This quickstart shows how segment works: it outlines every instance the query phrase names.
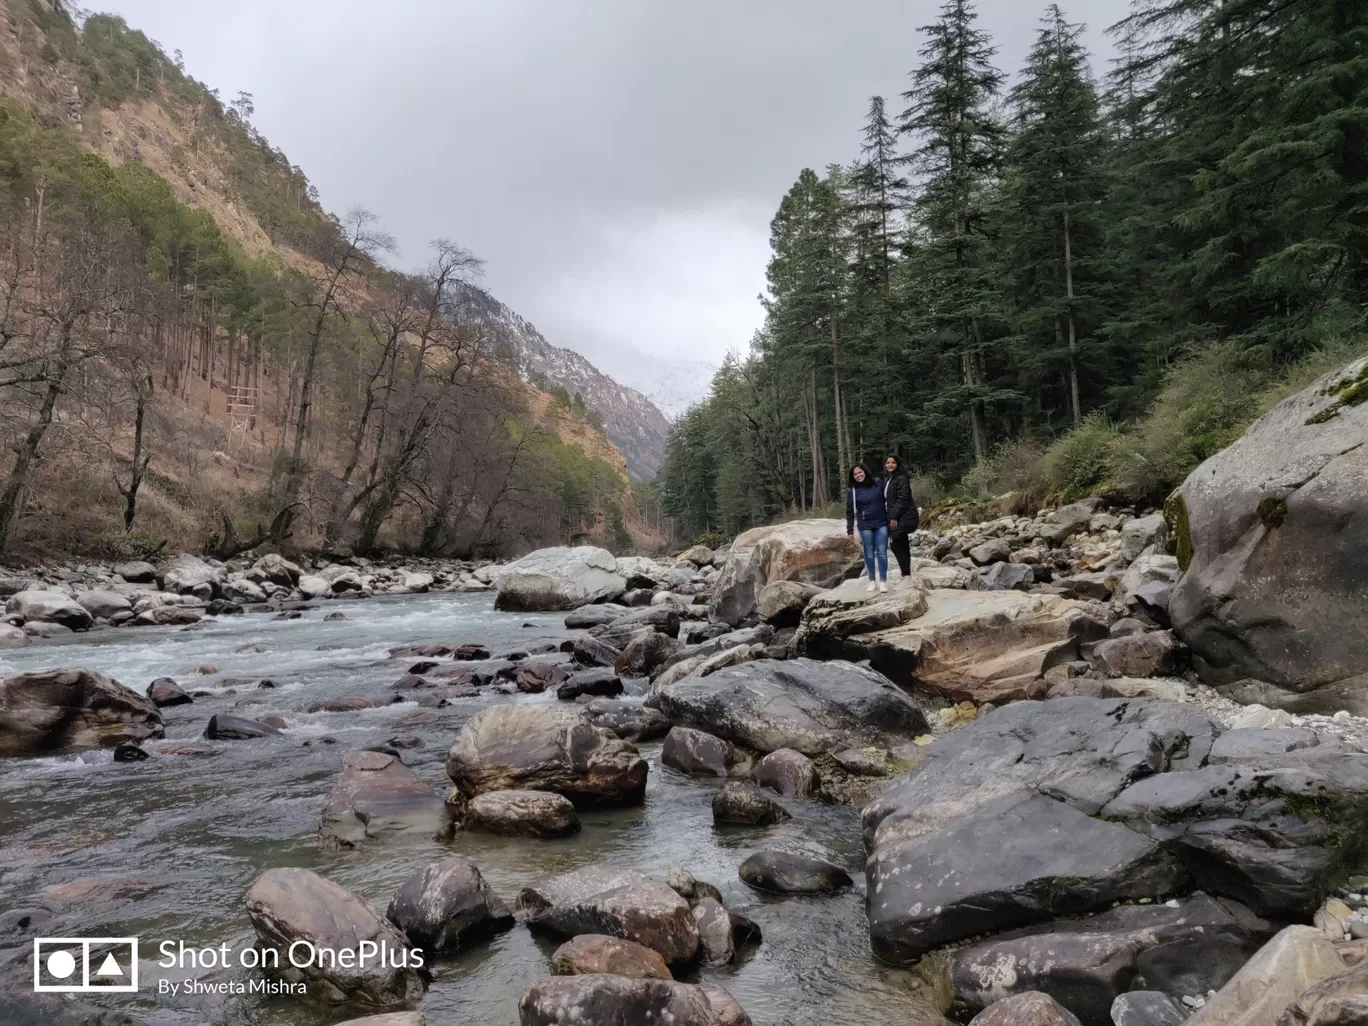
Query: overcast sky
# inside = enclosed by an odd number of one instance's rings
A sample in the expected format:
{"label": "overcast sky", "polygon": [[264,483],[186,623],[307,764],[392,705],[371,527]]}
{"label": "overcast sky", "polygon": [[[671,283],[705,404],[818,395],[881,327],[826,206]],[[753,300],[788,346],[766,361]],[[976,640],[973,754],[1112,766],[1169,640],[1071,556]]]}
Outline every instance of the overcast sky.
{"label": "overcast sky", "polygon": [[[236,0],[231,4],[181,0],[95,0],[91,7],[112,10],[170,50],[183,50],[189,72],[230,99],[241,89],[255,94],[257,126],[306,171],[334,212],[358,202],[377,212],[401,244],[400,264],[418,265],[430,239],[445,236],[461,242],[487,261],[486,286],[557,344],[577,349],[608,371],[627,366],[630,348],[672,359],[720,361],[727,351],[744,347],[762,318],[756,296],[763,288],[770,217],[801,169],[854,158],[869,96],[883,93],[895,112],[922,42],[918,28],[936,17],[939,0],[383,0]],[[999,45],[998,66],[1015,74],[1034,37],[1043,1],[979,0],[980,23]],[[1126,0],[1063,0],[1067,15],[1089,24],[1088,42],[1100,70],[1113,52],[1101,30],[1125,14]]]}

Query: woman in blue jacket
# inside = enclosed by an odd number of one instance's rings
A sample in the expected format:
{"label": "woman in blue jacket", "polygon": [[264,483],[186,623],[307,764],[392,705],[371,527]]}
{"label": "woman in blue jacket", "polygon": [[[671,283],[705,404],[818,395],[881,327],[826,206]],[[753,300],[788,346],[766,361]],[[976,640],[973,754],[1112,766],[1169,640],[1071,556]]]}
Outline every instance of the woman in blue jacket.
{"label": "woman in blue jacket", "polygon": [[[847,534],[853,535],[855,527],[859,527],[865,565],[869,581],[867,592],[887,591],[889,519],[881,480],[874,478],[864,464],[856,464],[850,471],[846,508]],[[876,580],[876,563],[878,575]]]}

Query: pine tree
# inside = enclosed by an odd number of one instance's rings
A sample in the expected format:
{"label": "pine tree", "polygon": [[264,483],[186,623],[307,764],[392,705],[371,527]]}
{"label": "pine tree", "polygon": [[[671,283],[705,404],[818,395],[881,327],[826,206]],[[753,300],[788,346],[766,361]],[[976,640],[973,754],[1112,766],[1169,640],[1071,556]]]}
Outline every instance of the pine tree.
{"label": "pine tree", "polygon": [[1084,414],[1078,369],[1088,354],[1080,354],[1080,333],[1088,334],[1098,321],[1102,243],[1098,212],[1105,190],[1106,141],[1096,93],[1080,38],[1082,26],[1068,23],[1058,5],[1049,6],[1022,78],[1011,94],[1013,136],[1005,158],[1002,206],[1005,277],[1011,285],[1020,364],[1031,371],[1030,389],[1038,395],[1062,379],[1072,423],[1077,426]]}
{"label": "pine tree", "polygon": [[908,104],[899,129],[918,141],[910,163],[920,180],[921,193],[914,207],[918,238],[926,273],[924,284],[935,289],[935,299],[923,327],[959,367],[959,384],[942,389],[938,402],[967,409],[975,462],[983,460],[987,446],[985,404],[1005,398],[986,387],[988,330],[999,309],[990,272],[991,243],[985,228],[985,197],[997,174],[1004,132],[991,109],[1004,77],[991,63],[995,50],[986,34],[974,28],[976,14],[968,0],[946,0],[939,21],[923,29],[930,37],[920,54],[924,62],[912,75],[912,88],[903,95]]}
{"label": "pine tree", "polygon": [[873,96],[867,113],[860,157],[845,177],[851,254],[846,343],[856,373],[845,376],[857,395],[853,406],[860,411],[853,448],[857,457],[865,455],[866,438],[886,445],[896,432],[892,416],[899,408],[893,346],[901,341],[897,303],[893,287],[901,208],[905,205],[907,185],[897,150],[897,139],[885,110],[884,97]]}

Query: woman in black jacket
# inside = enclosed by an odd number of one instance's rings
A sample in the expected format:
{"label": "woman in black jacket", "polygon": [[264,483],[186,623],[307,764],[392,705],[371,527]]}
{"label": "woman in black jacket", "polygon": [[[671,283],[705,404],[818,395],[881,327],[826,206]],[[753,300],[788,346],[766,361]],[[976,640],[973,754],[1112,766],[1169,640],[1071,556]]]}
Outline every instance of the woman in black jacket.
{"label": "woman in black jacket", "polygon": [[890,454],[885,459],[884,498],[889,521],[889,547],[895,556],[902,575],[899,588],[909,586],[911,582],[910,534],[918,528],[919,514],[910,487],[910,480],[898,457]]}
{"label": "woman in black jacket", "polygon": [[889,525],[888,512],[884,502],[883,482],[873,477],[863,464],[856,464],[849,473],[846,516],[848,535],[854,533],[855,526],[859,527],[865,565],[869,581],[867,592],[887,591],[887,564]]}

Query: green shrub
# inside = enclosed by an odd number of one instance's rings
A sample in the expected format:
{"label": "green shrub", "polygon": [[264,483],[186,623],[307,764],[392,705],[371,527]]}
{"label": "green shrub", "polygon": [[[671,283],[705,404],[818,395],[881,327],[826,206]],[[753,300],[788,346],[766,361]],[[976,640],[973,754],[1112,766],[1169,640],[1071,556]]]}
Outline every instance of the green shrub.
{"label": "green shrub", "polygon": [[1014,493],[1020,497],[1015,506],[1038,507],[1045,497],[1045,458],[1048,451],[1046,445],[1036,439],[1023,439],[1018,441],[1002,443],[982,462],[969,471],[962,482],[965,489],[970,495],[982,498]]}
{"label": "green shrub", "polygon": [[1122,435],[1118,428],[1099,412],[1084,418],[1079,425],[1056,440],[1045,453],[1043,459],[1043,481],[1049,498],[1070,501],[1101,490],[1110,480]]}

